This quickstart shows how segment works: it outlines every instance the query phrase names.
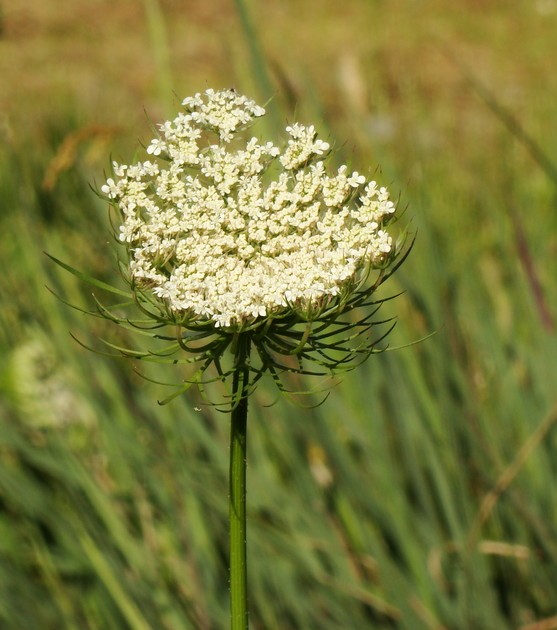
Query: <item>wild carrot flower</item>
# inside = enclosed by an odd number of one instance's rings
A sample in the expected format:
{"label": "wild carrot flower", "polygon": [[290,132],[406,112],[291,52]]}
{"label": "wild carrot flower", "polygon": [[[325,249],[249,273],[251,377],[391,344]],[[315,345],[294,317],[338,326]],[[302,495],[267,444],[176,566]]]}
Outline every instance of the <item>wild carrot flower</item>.
{"label": "wild carrot flower", "polygon": [[130,291],[114,289],[61,263],[63,267],[98,286],[128,298],[145,316],[134,321],[99,303],[97,314],[121,325],[169,342],[162,350],[134,350],[110,345],[123,355],[145,360],[194,364],[195,371],[169,400],[194,384],[202,389],[210,380],[205,374],[210,367],[216,368],[213,380],[232,384],[225,403],[231,414],[230,482],[231,604],[233,629],[247,628],[245,530],[245,476],[247,399],[260,377],[269,372],[280,389],[284,388],[281,377],[285,372],[316,375],[352,368],[370,355],[390,329],[376,336],[375,314],[385,298],[376,298],[375,291],[403,261],[410,248],[402,252],[386,229],[396,210],[386,188],[344,165],[335,169],[330,166],[330,144],[319,136],[314,126],[294,123],[286,127],[285,140],[275,144],[246,132],[266,110],[233,90],[209,91],[184,99],[182,111],[173,119],[158,126],[158,135],[147,145],[148,160],[129,165],[113,163],[112,175],[100,189],[116,211],[116,235],[127,251],[122,266]]}
{"label": "wild carrot flower", "polygon": [[[159,132],[146,149],[153,159],[128,165],[113,162],[113,175],[100,189],[118,211],[120,219],[118,239],[127,247],[129,279],[135,298],[156,310],[156,321],[177,324],[181,331],[177,346],[192,350],[198,358],[217,362],[234,334],[249,331],[262,364],[254,373],[282,371],[276,355],[293,355],[300,359],[311,357],[331,370],[336,360],[327,358],[327,351],[345,350],[351,359],[375,346],[360,339],[372,327],[369,318],[355,325],[356,335],[344,320],[340,325],[334,319],[355,308],[373,304],[368,298],[387,276],[398,251],[385,228],[396,210],[387,189],[344,165],[332,172],[328,165],[329,143],[319,137],[314,127],[295,123],[286,127],[286,141],[276,145],[245,133],[266,110],[233,90],[209,91],[184,99],[182,113],[158,126]],[[214,335],[217,341],[200,354],[196,343],[200,331]],[[357,346],[347,349],[329,329],[337,324],[337,332],[349,332]],[[372,271],[379,270],[378,278],[368,286]],[[341,367],[348,362],[346,356],[336,362]]]}

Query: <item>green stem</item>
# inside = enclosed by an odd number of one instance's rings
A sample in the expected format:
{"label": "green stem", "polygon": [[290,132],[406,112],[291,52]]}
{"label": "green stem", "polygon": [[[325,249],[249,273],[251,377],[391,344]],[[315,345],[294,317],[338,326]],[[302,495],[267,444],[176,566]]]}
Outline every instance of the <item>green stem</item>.
{"label": "green stem", "polygon": [[229,481],[230,494],[229,501],[230,543],[230,596],[231,630],[248,630],[247,580],[246,529],[246,448],[249,370],[246,364],[250,348],[250,340],[248,335],[238,335],[235,346],[235,369],[233,377],[233,406],[231,414],[230,464]]}

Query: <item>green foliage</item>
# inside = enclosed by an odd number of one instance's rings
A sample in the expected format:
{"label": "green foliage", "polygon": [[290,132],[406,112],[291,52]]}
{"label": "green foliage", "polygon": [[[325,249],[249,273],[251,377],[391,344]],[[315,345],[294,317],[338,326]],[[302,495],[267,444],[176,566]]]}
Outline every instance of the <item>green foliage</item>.
{"label": "green foliage", "polygon": [[[438,118],[432,121],[430,97],[401,80],[396,99],[378,63],[369,70],[378,103],[390,106],[407,132],[394,143],[382,143],[367,130],[354,139],[355,159],[377,164],[395,181],[413,180],[402,193],[418,235],[412,255],[390,281],[389,292],[406,291],[406,296],[384,304],[385,314],[399,318],[389,343],[403,346],[436,330],[436,335],[420,344],[374,356],[344,379],[321,407],[304,409],[276,397],[272,384],[262,385],[250,400],[248,465],[249,586],[252,629],[400,629],[503,630],[528,627],[557,615],[556,330],[555,234],[554,185],[508,126],[479,101],[467,128],[488,129],[488,143],[480,147],[456,127],[451,135],[416,144],[416,138],[455,113],[450,104],[436,102]],[[221,630],[228,625],[227,536],[228,418],[187,393],[163,408],[156,404],[166,390],[137,376],[130,361],[114,361],[89,353],[69,337],[69,330],[86,346],[110,334],[110,324],[68,308],[46,291],[45,284],[86,311],[93,305],[89,288],[48,261],[44,250],[103,281],[120,287],[110,243],[106,207],[87,187],[97,174],[78,155],[49,187],[43,179],[61,139],[74,130],[74,118],[60,118],[43,145],[5,143],[0,162],[0,308],[0,627],[8,629]],[[365,113],[354,111],[347,121],[314,97],[330,128],[342,138],[348,126],[370,129]],[[179,365],[140,366],[148,378],[173,383],[179,380]],[[555,150],[549,133],[536,141],[545,155]],[[113,342],[124,347],[129,340],[124,329]],[[538,93],[540,109],[555,97]],[[309,389],[302,376],[298,389]],[[317,95],[320,85],[307,85]]]}

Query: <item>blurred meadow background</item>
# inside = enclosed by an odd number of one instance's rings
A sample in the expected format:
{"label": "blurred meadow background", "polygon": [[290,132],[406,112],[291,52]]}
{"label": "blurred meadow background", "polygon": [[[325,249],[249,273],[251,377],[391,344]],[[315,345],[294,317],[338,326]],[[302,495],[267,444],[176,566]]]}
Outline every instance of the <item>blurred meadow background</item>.
{"label": "blurred meadow background", "polygon": [[[168,390],[140,379],[130,361],[108,359],[84,350],[68,333],[98,348],[98,337],[115,335],[108,324],[68,308],[44,287],[85,308],[92,307],[91,289],[50,262],[43,250],[105,281],[118,281],[106,206],[90,189],[103,183],[111,158],[127,162],[152,136],[152,124],[173,115],[183,97],[205,89],[231,87],[269,105],[270,123],[257,131],[273,138],[290,121],[312,123],[340,149],[339,159],[391,188],[417,241],[411,256],[385,289],[403,295],[385,305],[383,314],[399,318],[389,346],[403,346],[436,332],[424,342],[375,356],[336,387],[322,406],[307,410],[277,397],[272,387],[262,387],[250,401],[248,480],[251,627],[255,630],[429,629],[434,630],[550,630],[557,627],[557,77],[557,3],[553,0],[429,0],[277,1],[75,0],[71,2],[2,0],[0,12],[0,627],[9,630],[218,630],[228,628],[227,535],[228,417],[199,404],[194,393],[158,407]],[[162,367],[147,374],[174,383],[180,374]]]}

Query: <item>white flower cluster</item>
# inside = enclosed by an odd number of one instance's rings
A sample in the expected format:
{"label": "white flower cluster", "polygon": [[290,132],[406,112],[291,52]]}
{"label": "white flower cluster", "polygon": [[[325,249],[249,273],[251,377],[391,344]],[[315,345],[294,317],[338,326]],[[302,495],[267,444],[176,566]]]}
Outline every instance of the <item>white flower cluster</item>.
{"label": "white flower cluster", "polygon": [[150,288],[172,312],[185,314],[193,320],[212,320],[216,327],[238,327],[268,316],[279,315],[292,308],[308,308],[339,294],[364,265],[380,265],[392,248],[392,238],[381,228],[384,219],[395,211],[387,190],[342,166],[330,177],[322,160],[317,159],[328,151],[329,144],[318,138],[314,127],[296,123],[286,128],[289,138],[283,151],[270,142],[261,144],[256,137],[240,144],[241,132],[266,110],[233,90],[209,91],[183,100],[184,112],[159,126],[160,134],[146,149],[156,160],[127,166],[114,163],[114,176],[101,189],[122,213],[120,239],[127,244],[130,254],[130,273],[139,287]]}

